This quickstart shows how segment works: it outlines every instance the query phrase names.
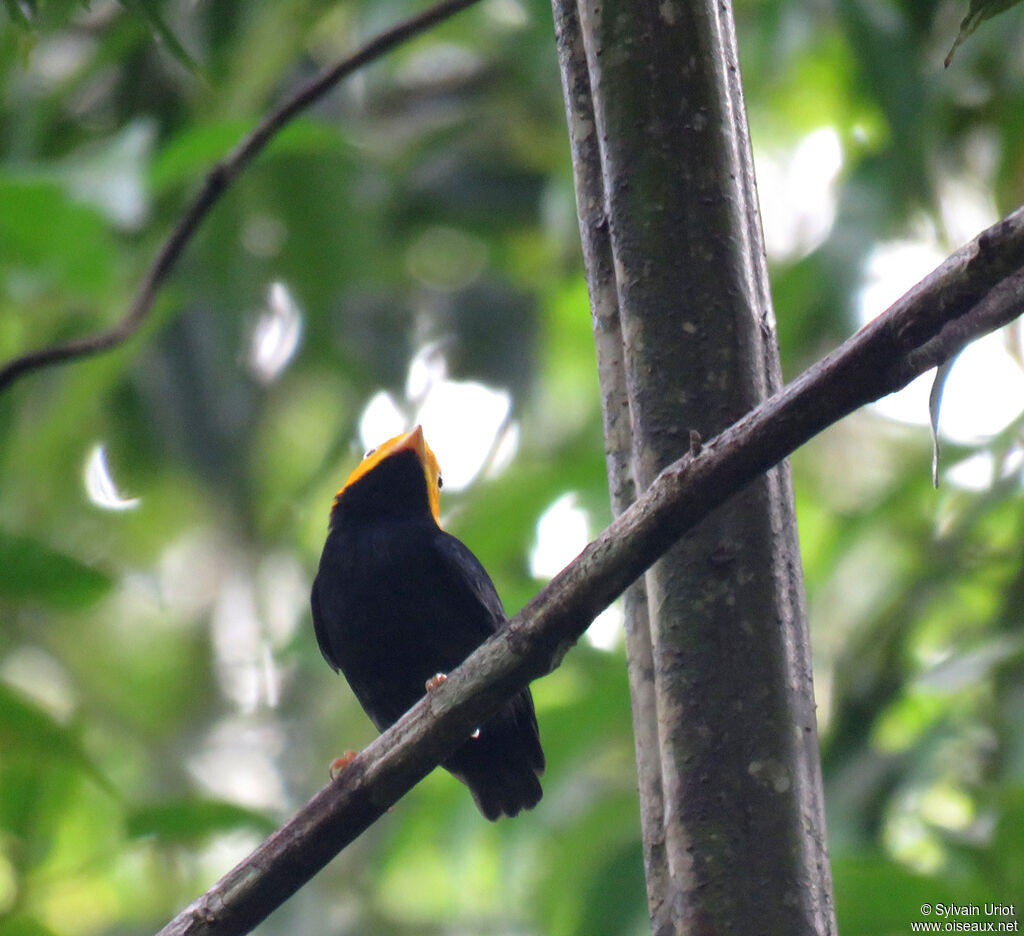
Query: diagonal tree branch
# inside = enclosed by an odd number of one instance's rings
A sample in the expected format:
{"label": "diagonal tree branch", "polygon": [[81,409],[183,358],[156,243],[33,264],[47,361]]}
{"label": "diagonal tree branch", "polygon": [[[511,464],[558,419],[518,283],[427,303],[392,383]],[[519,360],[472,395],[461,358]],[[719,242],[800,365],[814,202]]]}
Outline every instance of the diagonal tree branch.
{"label": "diagonal tree branch", "polygon": [[286,824],[162,930],[160,936],[216,936],[246,933],[305,883],[461,743],[509,697],[533,679],[552,671],[597,615],[672,544],[732,495],[829,425],[863,405],[897,390],[938,362],[949,359],[971,341],[1024,312],[1024,211],[1022,207],[963,247],[871,324],[705,445],[666,468],[642,496],[510,620],[509,626],[473,653],[445,682],[366,748],[336,780],[321,791]]}
{"label": "diagonal tree branch", "polygon": [[480,0],[445,0],[399,23],[382,33],[351,55],[324,71],[268,113],[237,145],[232,152],[210,170],[203,185],[166,239],[145,275],[137,293],[125,315],[114,325],[101,332],[23,354],[0,366],[0,393],[17,379],[43,367],[81,358],[114,348],[135,334],[148,317],[160,289],[203,220],[244,169],[293,118],[316,102],[350,74],[387,54],[399,45],[423,33]]}

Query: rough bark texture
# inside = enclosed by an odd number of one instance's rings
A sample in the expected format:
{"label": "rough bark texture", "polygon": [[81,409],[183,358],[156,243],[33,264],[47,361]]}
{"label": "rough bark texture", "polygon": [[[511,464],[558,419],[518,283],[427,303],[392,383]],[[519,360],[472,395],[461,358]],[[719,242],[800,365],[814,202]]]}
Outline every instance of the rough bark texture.
{"label": "rough bark texture", "polygon": [[[730,9],[725,3],[619,0],[594,5],[555,0],[556,15],[604,400],[609,470],[616,512],[627,506],[631,487],[646,488],[662,468],[685,454],[692,429],[706,437],[718,432],[776,390],[780,382],[771,308]],[[631,601],[628,631],[650,907],[655,933],[826,933],[834,930],[806,619],[788,469],[782,465],[710,517],[645,575],[646,601]],[[632,437],[628,461],[623,438]]]}
{"label": "rough bark texture", "polygon": [[[632,436],[622,334],[612,250],[605,210],[604,184],[585,49],[575,0],[555,0],[555,25],[573,160],[583,253],[587,264],[589,293],[602,399],[606,458],[612,509],[616,517],[635,501],[637,492],[632,467]],[[627,651],[633,676],[630,685],[648,903],[653,906],[670,885],[664,842],[664,807],[652,644],[645,580],[641,577],[623,593]]]}

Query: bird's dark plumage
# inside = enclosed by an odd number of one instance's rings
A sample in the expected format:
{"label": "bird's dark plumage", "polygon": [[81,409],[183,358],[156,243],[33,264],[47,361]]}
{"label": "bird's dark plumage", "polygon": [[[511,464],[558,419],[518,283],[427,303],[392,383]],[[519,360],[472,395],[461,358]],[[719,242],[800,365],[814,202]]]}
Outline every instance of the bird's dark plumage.
{"label": "bird's dark plumage", "polygon": [[[371,452],[336,497],[329,531],[312,591],[312,613],[319,646],[328,664],[345,675],[359,701],[379,731],[387,728],[425,694],[426,682],[437,673],[448,673],[507,621],[492,580],[464,543],[442,530],[437,523],[439,472],[419,427]],[[538,778],[545,765],[531,696],[526,688],[509,701],[442,765],[467,785],[483,815],[492,820],[535,806],[543,794]]]}

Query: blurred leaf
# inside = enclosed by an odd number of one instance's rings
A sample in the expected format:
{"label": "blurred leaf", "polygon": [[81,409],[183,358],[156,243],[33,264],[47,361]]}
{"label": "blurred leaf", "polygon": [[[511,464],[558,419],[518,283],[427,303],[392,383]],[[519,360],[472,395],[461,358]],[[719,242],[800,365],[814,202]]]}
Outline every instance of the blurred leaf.
{"label": "blurred leaf", "polygon": [[954,693],[979,684],[999,665],[1019,654],[1024,646],[1024,634],[999,634],[989,639],[983,640],[976,646],[963,648],[923,672],[919,679],[920,686],[931,692],[942,693]]}
{"label": "blurred leaf", "polygon": [[4,917],[0,922],[0,936],[55,936],[54,931],[35,918],[27,916]]}
{"label": "blurred leaf", "polygon": [[108,792],[114,792],[110,782],[82,746],[77,730],[59,722],[47,711],[11,687],[0,682],[0,747],[8,757],[17,755],[67,763],[88,774]]}
{"label": "blurred leaf", "polygon": [[[12,22],[17,26],[27,29],[31,24],[29,19],[22,8],[22,4],[17,0],[4,0],[5,7]],[[35,4],[30,0],[28,7],[34,11]]]}
{"label": "blurred leaf", "polygon": [[641,898],[645,893],[644,867],[642,846],[639,838],[609,853],[603,864],[599,865],[588,882],[582,922],[577,931],[582,936],[625,936],[630,933],[644,934],[650,931],[646,903]]}
{"label": "blurred leaf", "polygon": [[0,244],[4,245],[0,259],[0,282],[30,278],[38,287],[59,292],[66,298],[70,292],[97,296],[109,287],[116,264],[113,243],[101,214],[95,208],[71,201],[62,186],[54,182],[25,179],[0,174],[0,202],[4,207],[0,215]]}
{"label": "blurred leaf", "polygon": [[[211,123],[189,125],[162,147],[150,170],[150,182],[156,193],[162,193],[170,187],[184,182],[194,184],[197,179],[227,155],[254,126],[252,119],[237,119]],[[287,153],[318,152],[335,148],[342,144],[343,138],[337,130],[318,121],[300,118],[290,123],[269,143],[264,155]]]}
{"label": "blurred leaf", "polygon": [[[555,818],[543,851],[542,861],[549,872],[537,896],[547,922],[543,931],[554,936],[607,936],[637,932],[628,922],[646,918],[646,896],[641,873],[642,857],[637,836],[639,809],[635,796],[618,792],[588,803],[563,796],[562,820]],[[638,862],[628,873],[623,863],[630,852]],[[611,914],[604,918],[602,910]]]}
{"label": "blurred leaf", "polygon": [[949,66],[956,50],[961,43],[976,30],[980,23],[1006,10],[1022,1],[1020,0],[972,0],[967,15],[961,23],[959,32],[944,62],[945,67]]}
{"label": "blurred leaf", "polygon": [[57,609],[78,609],[94,604],[109,591],[113,583],[109,576],[67,554],[54,549],[36,539],[0,529],[0,597],[16,600],[36,601]]}
{"label": "blurred leaf", "polygon": [[990,873],[997,898],[1007,894],[1024,894],[1024,864],[1018,859],[1024,852],[1024,786],[1014,785],[1003,791],[999,805],[1000,817],[996,829],[991,858]]}
{"label": "blurred leaf", "polygon": [[168,26],[161,13],[156,0],[119,0],[120,4],[147,22],[155,35],[162,40],[166,48],[176,61],[190,71],[194,72],[198,71],[198,66]]}
{"label": "blurred leaf", "polygon": [[276,823],[264,813],[222,800],[195,798],[185,798],[143,807],[130,811],[126,818],[126,829],[128,837],[134,839],[154,836],[163,843],[186,844],[196,843],[214,835],[237,831],[253,832],[261,836],[269,835],[276,827]]}
{"label": "blurred leaf", "polygon": [[921,913],[922,905],[936,902],[964,904],[982,903],[994,896],[985,889],[974,887],[970,883],[934,875],[916,874],[882,854],[834,858],[833,863],[838,930],[846,936],[902,936],[909,931],[909,921],[929,918]]}
{"label": "blurred leaf", "polygon": [[13,23],[18,27],[25,30],[39,31],[56,26],[63,26],[75,15],[88,7],[88,0],[24,0],[4,0],[4,5]]}

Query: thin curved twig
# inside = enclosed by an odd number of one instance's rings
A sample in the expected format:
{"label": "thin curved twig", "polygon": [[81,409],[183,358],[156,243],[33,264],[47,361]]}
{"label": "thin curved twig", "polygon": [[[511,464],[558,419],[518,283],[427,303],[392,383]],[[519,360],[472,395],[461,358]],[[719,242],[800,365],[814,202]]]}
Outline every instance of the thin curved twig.
{"label": "thin curved twig", "polygon": [[162,929],[157,936],[239,936],[249,931],[304,884],[460,744],[507,699],[533,679],[552,671],[594,618],[667,549],[719,505],[822,430],[867,403],[896,390],[975,339],[1020,314],[1024,283],[1024,211],[1022,207],[954,254],[877,319],[713,439],[664,469],[648,489],[495,635],[359,755],[287,823]]}
{"label": "thin curved twig", "polygon": [[210,170],[202,187],[168,236],[148,270],[130,307],[118,322],[106,330],[17,356],[0,367],[0,393],[8,388],[16,379],[43,367],[91,355],[114,348],[132,336],[147,319],[161,287],[200,224],[235,179],[285,125],[355,71],[380,58],[398,46],[474,4],[480,0],[445,0],[393,26],[341,61],[324,71],[264,116],[227,156]]}

